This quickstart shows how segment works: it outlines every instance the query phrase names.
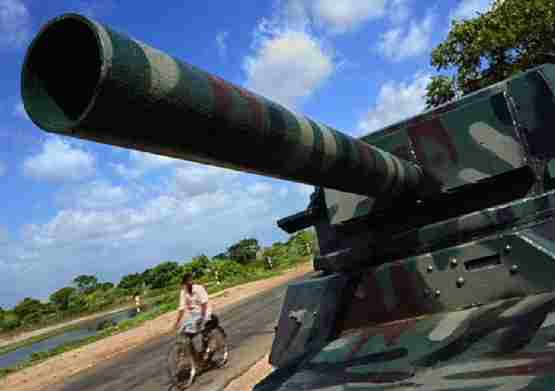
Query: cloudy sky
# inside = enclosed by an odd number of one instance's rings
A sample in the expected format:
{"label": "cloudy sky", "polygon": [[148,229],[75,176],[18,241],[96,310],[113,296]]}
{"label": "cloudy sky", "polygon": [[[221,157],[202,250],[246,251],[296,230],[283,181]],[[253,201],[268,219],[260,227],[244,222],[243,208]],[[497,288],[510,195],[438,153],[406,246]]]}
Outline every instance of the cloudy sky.
{"label": "cloudy sky", "polygon": [[84,13],[168,53],[271,98],[345,132],[359,136],[423,110],[424,88],[434,71],[429,64],[430,50],[445,37],[451,20],[470,17],[488,6],[489,0],[314,0],[166,1],[160,9],[151,2],[103,0],[64,0],[56,1],[0,0],[0,183],[3,211],[0,217],[0,305],[9,307],[26,296],[46,298],[51,291],[68,284],[77,274],[92,273],[104,280],[116,282],[120,277],[167,260],[183,262],[200,253],[212,256],[243,237],[254,236],[265,245],[287,238],[274,224],[277,219],[304,209],[312,188],[284,182],[46,134],[35,127],[27,118],[20,99],[20,71],[26,47],[41,25],[59,14],[70,11]]}

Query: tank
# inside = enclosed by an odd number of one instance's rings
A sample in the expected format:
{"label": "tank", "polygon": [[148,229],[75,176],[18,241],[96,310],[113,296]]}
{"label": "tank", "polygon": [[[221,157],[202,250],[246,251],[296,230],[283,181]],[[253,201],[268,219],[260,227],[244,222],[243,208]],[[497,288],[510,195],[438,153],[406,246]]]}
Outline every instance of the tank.
{"label": "tank", "polygon": [[[363,137],[354,138],[170,56],[79,14],[65,14],[44,25],[30,45],[22,69],[22,98],[31,121],[46,131],[315,186],[308,208],[276,222],[288,234],[311,227],[316,230],[320,252],[314,259],[315,277],[289,286],[283,303],[270,356],[275,371],[255,387],[256,391],[285,390],[525,390],[552,390],[555,383],[555,137],[551,126],[555,119],[555,64],[546,64]],[[70,34],[79,45],[66,41]]]}

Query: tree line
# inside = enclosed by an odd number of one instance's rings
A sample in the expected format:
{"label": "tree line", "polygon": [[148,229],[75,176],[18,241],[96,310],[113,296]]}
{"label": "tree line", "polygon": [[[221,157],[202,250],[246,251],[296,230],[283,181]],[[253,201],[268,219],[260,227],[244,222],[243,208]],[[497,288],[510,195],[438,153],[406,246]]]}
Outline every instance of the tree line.
{"label": "tree line", "polygon": [[0,309],[0,331],[9,331],[24,327],[35,327],[56,322],[77,315],[94,312],[128,302],[137,294],[153,297],[177,289],[184,273],[191,272],[196,279],[209,284],[224,284],[255,276],[266,271],[271,267],[281,267],[295,264],[301,258],[317,251],[316,237],[313,230],[305,230],[291,236],[286,243],[277,242],[268,248],[262,249],[256,239],[252,238],[243,239],[227,248],[227,250],[211,258],[205,255],[196,256],[192,260],[183,262],[166,261],[144,271],[123,276],[117,284],[110,282],[101,282],[95,275],[80,275],[74,278],[70,286],[63,287],[50,294],[47,301],[26,297],[10,309]]}

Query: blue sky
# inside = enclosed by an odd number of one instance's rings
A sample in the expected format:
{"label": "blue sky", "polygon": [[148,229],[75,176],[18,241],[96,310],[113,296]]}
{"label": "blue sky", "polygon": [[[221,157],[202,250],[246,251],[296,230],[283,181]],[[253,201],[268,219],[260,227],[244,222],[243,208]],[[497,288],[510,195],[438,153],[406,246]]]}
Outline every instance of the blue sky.
{"label": "blue sky", "polygon": [[59,14],[72,11],[86,14],[172,55],[253,90],[342,131],[359,136],[423,110],[424,89],[434,70],[429,66],[430,50],[445,37],[451,19],[467,18],[488,6],[489,0],[318,0],[164,1],[159,8],[152,2],[101,0],[64,0],[56,1],[0,0],[0,186],[3,208],[0,217],[0,306],[10,306],[27,296],[45,299],[53,290],[69,284],[77,274],[92,273],[104,281],[117,282],[122,276],[168,260],[183,262],[200,253],[213,256],[241,238],[255,236],[264,246],[287,237],[275,226],[276,219],[304,209],[309,199],[310,187],[52,135],[37,129],[25,115],[20,98],[20,72],[25,49],[42,24]]}

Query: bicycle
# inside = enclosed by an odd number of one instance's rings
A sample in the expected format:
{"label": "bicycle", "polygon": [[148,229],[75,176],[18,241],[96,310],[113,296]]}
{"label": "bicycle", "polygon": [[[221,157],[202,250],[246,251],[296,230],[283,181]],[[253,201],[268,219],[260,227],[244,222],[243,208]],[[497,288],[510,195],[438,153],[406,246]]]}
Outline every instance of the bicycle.
{"label": "bicycle", "polygon": [[[221,368],[227,364],[229,354],[226,339],[226,333],[220,325],[217,317],[213,315],[211,320],[207,322],[204,330],[199,331],[195,329],[194,324],[192,320],[186,322],[177,335],[175,343],[171,346],[168,352],[167,363],[167,367],[170,380],[170,384],[169,391],[178,391],[183,390],[191,386],[198,375],[210,369],[217,368]],[[195,347],[195,337],[200,335],[202,338],[201,350]]]}

